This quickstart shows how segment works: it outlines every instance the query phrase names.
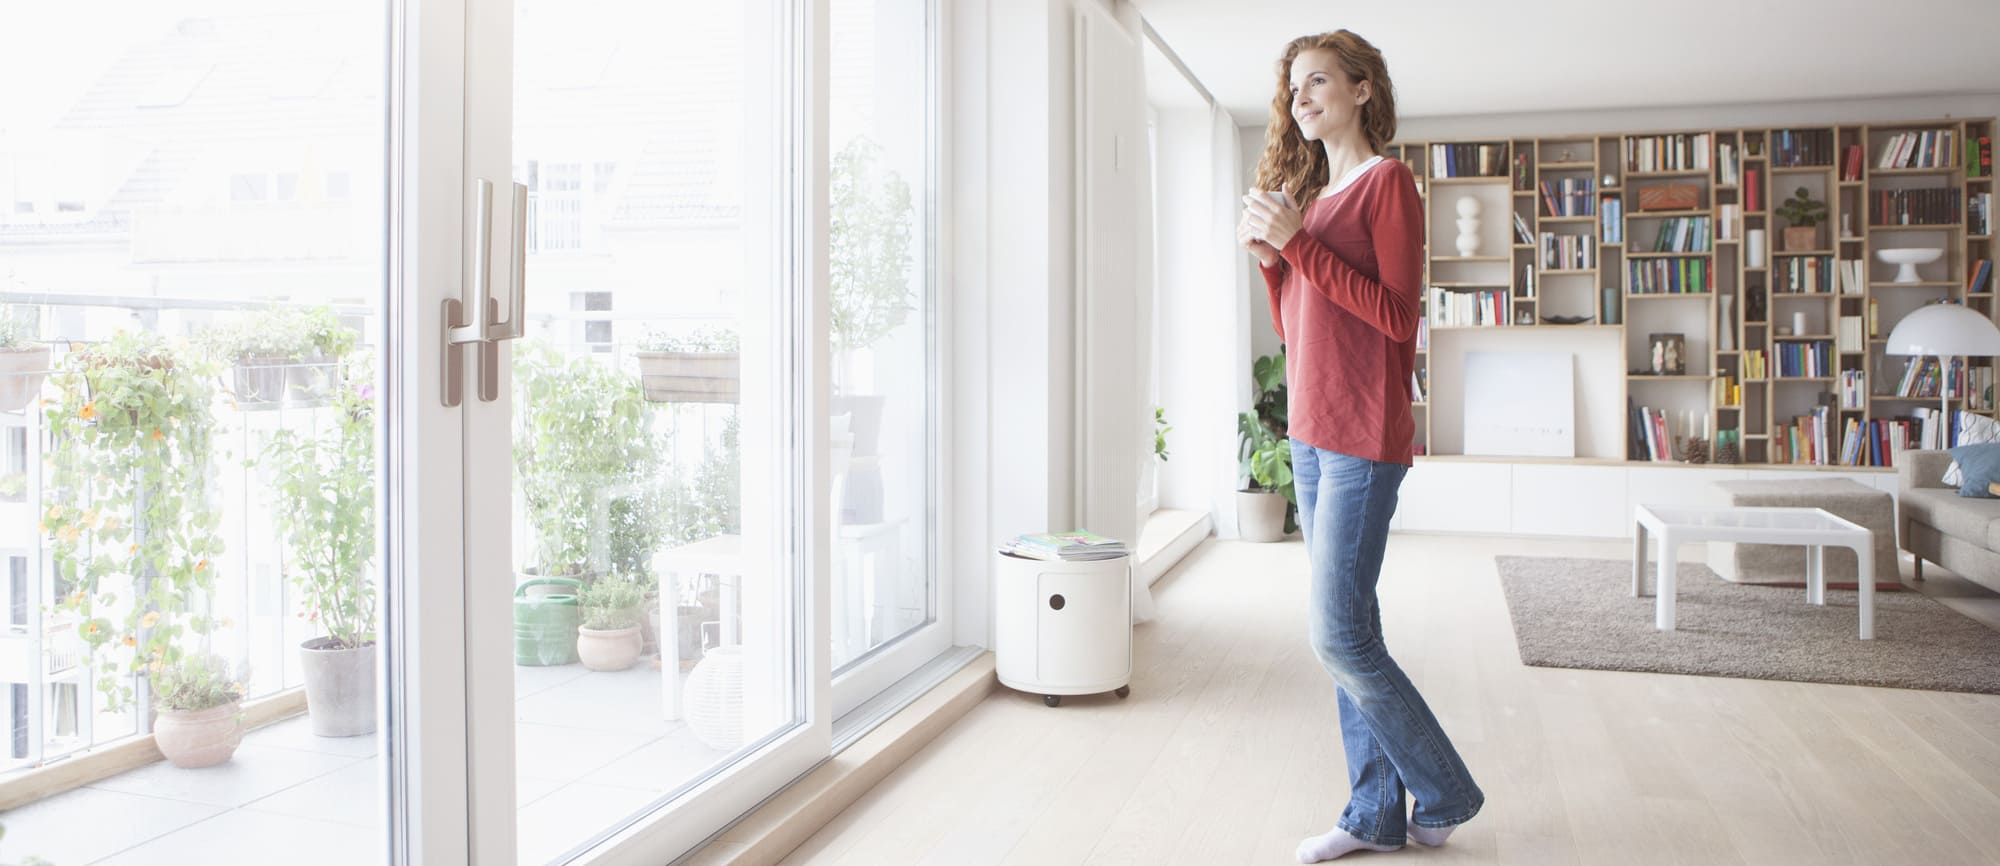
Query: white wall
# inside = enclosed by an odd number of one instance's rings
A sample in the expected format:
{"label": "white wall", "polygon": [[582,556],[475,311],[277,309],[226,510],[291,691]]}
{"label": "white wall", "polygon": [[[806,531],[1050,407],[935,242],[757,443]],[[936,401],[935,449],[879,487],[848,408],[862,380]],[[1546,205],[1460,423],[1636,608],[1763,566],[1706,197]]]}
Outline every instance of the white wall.
{"label": "white wall", "polygon": [[[1160,506],[1209,512],[1225,537],[1234,536],[1233,506],[1236,481],[1236,413],[1248,408],[1248,368],[1239,361],[1249,344],[1249,304],[1243,260],[1248,257],[1233,245],[1240,190],[1236,127],[1225,111],[1213,107],[1161,109],[1158,113],[1158,285],[1161,344],[1159,352],[1161,401],[1173,430],[1167,435],[1171,459],[1161,466]],[[1255,300],[1261,300],[1261,280]]]}
{"label": "white wall", "polygon": [[[1018,533],[1068,529],[1088,520],[1092,529],[1136,540],[1137,453],[1144,448],[1136,293],[1145,275],[1143,232],[1149,231],[1144,189],[1145,152],[1136,15],[1093,0],[949,0],[950,43],[946,55],[949,118],[946,221],[951,247],[942,280],[950,294],[949,494],[954,497],[944,579],[955,580],[955,641],[985,645],[990,631],[990,560],[993,544]],[[1101,436],[1079,437],[1079,360],[1087,360],[1091,427]],[[1090,331],[1078,340],[1079,275],[1088,274]],[[1079,113],[1079,58],[1097,73],[1080,79],[1100,89],[1081,95],[1095,111]],[[1078,212],[1087,204],[1094,218],[1081,224]]]}
{"label": "white wall", "polygon": [[1831,100],[1783,103],[1728,104],[1718,103],[1669,108],[1403,118],[1397,137],[1402,140],[1417,140],[1482,137],[1526,137],[1712,128],[1759,127],[1900,121],[1953,117],[1994,117],[2000,114],[2000,93],[1990,92],[1886,99]]}

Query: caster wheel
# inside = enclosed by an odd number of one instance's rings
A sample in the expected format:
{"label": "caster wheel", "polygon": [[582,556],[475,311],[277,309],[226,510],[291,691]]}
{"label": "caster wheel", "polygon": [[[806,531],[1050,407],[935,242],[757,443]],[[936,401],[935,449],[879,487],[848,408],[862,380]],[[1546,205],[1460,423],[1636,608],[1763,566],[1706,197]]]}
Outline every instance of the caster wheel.
{"label": "caster wheel", "polygon": [[1045,705],[1052,708],[1060,705],[1061,699],[1059,696],[1051,695],[1044,695],[1044,701]]}
{"label": "caster wheel", "polygon": [[1115,694],[1119,699],[1127,698],[1131,692],[1129,685],[1125,686],[1121,686],[1115,690]]}

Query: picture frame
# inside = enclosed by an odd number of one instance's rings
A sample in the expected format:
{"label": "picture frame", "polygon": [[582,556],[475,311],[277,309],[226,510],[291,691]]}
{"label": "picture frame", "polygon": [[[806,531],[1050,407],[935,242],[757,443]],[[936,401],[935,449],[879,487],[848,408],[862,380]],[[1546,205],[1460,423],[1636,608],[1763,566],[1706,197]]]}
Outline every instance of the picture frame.
{"label": "picture frame", "polygon": [[1651,333],[1649,339],[1650,372],[1656,375],[1684,375],[1686,371],[1686,355],[1684,334],[1679,333]]}

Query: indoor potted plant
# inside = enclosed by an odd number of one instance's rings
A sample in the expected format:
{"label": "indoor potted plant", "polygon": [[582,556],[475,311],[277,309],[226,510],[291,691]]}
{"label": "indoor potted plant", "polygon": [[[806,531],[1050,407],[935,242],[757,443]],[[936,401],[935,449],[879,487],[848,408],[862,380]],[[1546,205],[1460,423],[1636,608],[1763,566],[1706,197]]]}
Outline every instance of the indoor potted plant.
{"label": "indoor potted plant", "polygon": [[896,172],[878,167],[884,150],[867,137],[856,137],[834,157],[830,173],[829,263],[830,267],[830,347],[834,357],[831,414],[850,414],[855,463],[847,474],[842,521],[851,524],[880,522],[882,493],[879,470],[867,458],[877,456],[885,397],[865,393],[857,371],[859,355],[903,326],[914,309],[912,236],[915,211],[909,186]]}
{"label": "indoor potted plant", "polygon": [[374,549],[374,459],[373,388],[364,375],[351,378],[333,391],[333,418],[323,429],[275,431],[264,452],[276,492],[275,516],[288,551],[283,568],[300,592],[301,616],[325,632],[300,644],[302,668],[313,734],[341,738],[375,731],[375,617],[376,585],[368,571]]}
{"label": "indoor potted plant", "polygon": [[197,768],[212,766],[228,760],[240,744],[244,733],[241,705],[244,689],[220,657],[206,653],[189,653],[170,663],[155,663],[149,667],[157,716],[153,729],[155,742],[164,757],[176,767]]}
{"label": "indoor potted plant", "polygon": [[1788,198],[1777,210],[1779,215],[1787,224],[1782,235],[1784,249],[1789,252],[1809,251],[1818,248],[1818,223],[1827,216],[1826,203],[1812,199],[1808,188],[1800,185],[1792,197]]}
{"label": "indoor potted plant", "polygon": [[205,340],[218,360],[232,365],[232,390],[240,404],[275,404],[289,398],[311,403],[321,398],[334,377],[327,371],[354,347],[358,335],[341,325],[330,307],[303,308],[276,307],[253,313],[234,323],[211,329]]}
{"label": "indoor potted plant", "polygon": [[211,372],[185,352],[149,334],[125,335],[70,352],[50,379],[52,392],[43,409],[51,446],[40,528],[48,537],[59,593],[53,606],[57,615],[70,618],[91,657],[103,708],[115,710],[130,706],[136,698],[136,675],[150,665],[171,666],[180,663],[182,641],[203,636],[228,623],[205,614],[214,589],[217,559],[223,551],[215,502]]}
{"label": "indoor potted plant", "polygon": [[1296,530],[1294,494],[1292,481],[1290,444],[1288,439],[1287,392],[1284,376],[1284,354],[1282,346],[1279,355],[1258,357],[1253,365],[1253,381],[1258,394],[1254,411],[1239,414],[1239,471],[1245,486],[1237,493],[1238,535],[1249,541],[1275,541]]}
{"label": "indoor potted plant", "polygon": [[582,622],[578,635],[578,655],[585,667],[595,671],[620,671],[631,667],[643,650],[640,626],[643,589],[638,580],[620,573],[614,573],[600,578],[584,588],[579,599],[582,609]]}
{"label": "indoor potted plant", "polygon": [[737,335],[729,329],[698,328],[691,334],[683,336],[661,331],[650,332],[640,343],[635,352],[645,399],[654,402],[738,402],[740,393],[740,355]]}
{"label": "indoor potted plant", "polygon": [[33,342],[33,330],[23,323],[0,310],[0,412],[18,411],[28,406],[39,393],[48,371],[51,354],[48,345]]}

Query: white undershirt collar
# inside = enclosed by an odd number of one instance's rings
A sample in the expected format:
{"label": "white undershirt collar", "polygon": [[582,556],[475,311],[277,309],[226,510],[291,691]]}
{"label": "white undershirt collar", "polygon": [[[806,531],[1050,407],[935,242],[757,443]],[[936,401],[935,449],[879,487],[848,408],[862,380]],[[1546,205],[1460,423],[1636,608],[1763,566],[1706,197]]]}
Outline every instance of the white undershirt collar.
{"label": "white undershirt collar", "polygon": [[1371,167],[1384,159],[1380,154],[1369,158],[1348,171],[1332,188],[1321,194],[1325,197],[1339,193],[1349,186]]}

